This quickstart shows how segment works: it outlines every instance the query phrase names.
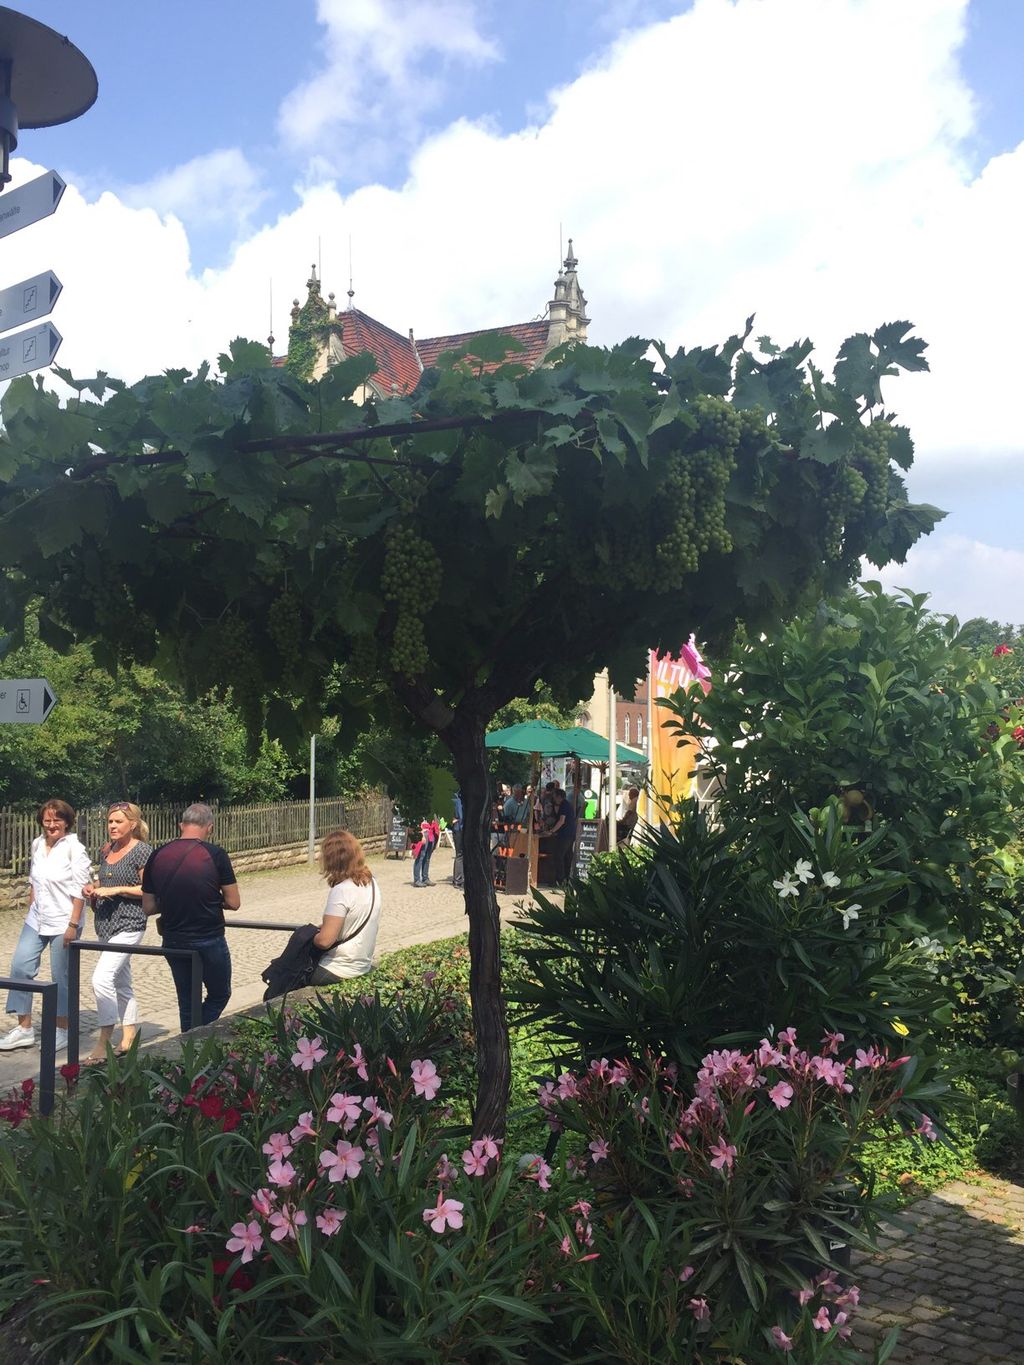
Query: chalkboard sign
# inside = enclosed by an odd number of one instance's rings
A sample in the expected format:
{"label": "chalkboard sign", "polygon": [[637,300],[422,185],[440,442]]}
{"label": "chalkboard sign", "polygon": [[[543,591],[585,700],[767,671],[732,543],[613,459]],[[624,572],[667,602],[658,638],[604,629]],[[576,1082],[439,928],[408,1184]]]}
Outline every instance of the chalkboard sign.
{"label": "chalkboard sign", "polygon": [[577,880],[584,881],[589,879],[590,866],[598,847],[601,824],[599,820],[580,820],[578,824],[578,830],[576,843],[574,872]]}
{"label": "chalkboard sign", "polygon": [[391,826],[388,832],[386,851],[395,855],[404,857],[407,847],[407,827],[404,819],[397,811],[393,813]]}

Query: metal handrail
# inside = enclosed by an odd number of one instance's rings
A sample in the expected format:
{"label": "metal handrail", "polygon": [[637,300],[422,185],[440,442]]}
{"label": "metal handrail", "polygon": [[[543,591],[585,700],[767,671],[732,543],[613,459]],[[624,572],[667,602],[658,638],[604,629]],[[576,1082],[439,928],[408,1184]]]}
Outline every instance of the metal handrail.
{"label": "metal handrail", "polygon": [[[72,949],[103,952],[111,951],[134,955],[162,956],[166,958],[188,956],[191,960],[191,1015],[194,1028],[200,1026],[202,1013],[202,959],[197,951],[185,948],[172,948],[124,944],[80,939],[69,945]],[[72,952],[69,958],[68,983],[69,1007],[68,1040],[68,1061],[78,1064],[80,1051],[81,972],[78,952]],[[258,929],[291,932],[298,926],[294,923],[237,919],[225,919],[225,928]],[[51,1081],[51,1109],[53,1091]]]}
{"label": "metal handrail", "polygon": [[201,1026],[202,1008],[202,958],[198,951],[186,948],[172,948],[122,944],[78,939],[69,946],[71,950],[68,966],[68,989],[69,1005],[68,1028],[68,1061],[74,1063],[79,1062],[80,1030],[80,955],[80,951],[117,952],[133,955],[160,956],[165,958],[188,957],[191,961],[191,1015],[193,1028]]}
{"label": "metal handrail", "polygon": [[42,995],[42,1011],[40,1053],[39,1112],[42,1116],[49,1116],[54,1107],[56,1086],[56,1027],[58,986],[56,982],[40,982],[0,976],[0,988],[25,991]]}

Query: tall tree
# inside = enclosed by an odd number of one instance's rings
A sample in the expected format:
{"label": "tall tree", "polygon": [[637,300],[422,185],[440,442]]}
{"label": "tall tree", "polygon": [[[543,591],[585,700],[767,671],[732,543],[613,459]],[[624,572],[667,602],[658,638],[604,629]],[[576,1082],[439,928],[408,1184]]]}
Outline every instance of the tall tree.
{"label": "tall tree", "polygon": [[724,640],[740,620],[754,630],[854,578],[863,554],[879,564],[900,557],[942,514],[908,504],[900,470],[912,462],[912,442],[881,407],[881,379],[902,369],[924,369],[923,344],[900,322],[847,340],[829,382],[810,360],[810,342],[780,349],[764,338],[748,350],[749,329],[720,347],[675,352],[636,338],[608,350],[579,345],[535,372],[505,359],[518,345],[508,338],[478,340],[472,363],[449,355],[409,396],[359,408],[352,398],[376,365],[370,356],[352,357],[311,385],[269,365],[265,349],[238,340],[219,362],[222,378],[174,370],[127,387],[102,375],[85,383],[60,372],[79,396],[66,405],[28,380],[14,381],[3,400],[6,440],[0,449],[4,624],[13,631],[29,594],[45,595],[41,627],[55,643],[83,634],[102,639],[101,661],[148,659],[199,689],[228,678],[253,722],[294,743],[321,719],[326,677],[340,664],[346,680],[331,705],[366,715],[367,698],[383,688],[450,751],[466,805],[464,853],[479,1080],[476,1131],[502,1132],[509,1084],[508,1043],[500,976],[499,923],[490,867],[485,730],[500,708],[544,680],[564,705],[588,693],[593,675],[607,665],[620,688],[632,686],[650,646],[674,647],[691,633]]}

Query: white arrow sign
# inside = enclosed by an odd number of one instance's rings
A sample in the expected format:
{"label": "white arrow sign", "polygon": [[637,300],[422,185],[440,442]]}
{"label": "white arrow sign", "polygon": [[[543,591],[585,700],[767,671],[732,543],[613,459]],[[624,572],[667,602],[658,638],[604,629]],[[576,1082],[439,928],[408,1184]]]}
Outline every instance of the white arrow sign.
{"label": "white arrow sign", "polygon": [[0,339],[0,380],[7,380],[51,364],[62,342],[62,336],[51,323],[47,322]]}
{"label": "white arrow sign", "polygon": [[49,683],[45,678],[0,680],[0,723],[39,724],[46,720],[57,700]]}
{"label": "white arrow sign", "polygon": [[23,185],[0,196],[0,239],[51,215],[56,210],[65,188],[65,182],[55,171],[51,171]]}
{"label": "white arrow sign", "polygon": [[62,290],[62,285],[52,271],[47,271],[0,291],[0,332],[14,326],[44,317],[51,312]]}

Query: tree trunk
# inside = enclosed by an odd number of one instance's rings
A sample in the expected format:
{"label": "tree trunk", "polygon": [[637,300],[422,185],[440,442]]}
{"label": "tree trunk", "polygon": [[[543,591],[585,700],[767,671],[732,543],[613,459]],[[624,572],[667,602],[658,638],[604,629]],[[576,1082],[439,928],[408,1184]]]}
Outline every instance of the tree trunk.
{"label": "tree trunk", "polygon": [[459,716],[442,736],[452,753],[463,800],[463,853],[465,898],[469,924],[470,962],[470,988],[477,1057],[477,1093],[473,1127],[474,1136],[503,1136],[506,1124],[511,1074],[508,1030],[502,989],[498,907],[494,890],[490,844],[491,833],[490,786],[484,741],[485,727],[483,720]]}

